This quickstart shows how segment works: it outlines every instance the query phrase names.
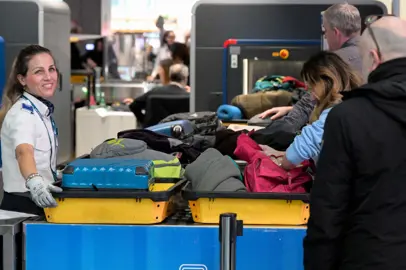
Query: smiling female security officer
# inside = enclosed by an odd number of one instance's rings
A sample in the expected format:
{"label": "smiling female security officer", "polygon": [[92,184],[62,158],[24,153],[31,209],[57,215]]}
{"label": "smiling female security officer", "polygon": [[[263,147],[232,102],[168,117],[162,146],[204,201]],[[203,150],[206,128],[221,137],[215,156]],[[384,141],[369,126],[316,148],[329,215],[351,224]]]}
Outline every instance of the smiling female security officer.
{"label": "smiling female security officer", "polygon": [[21,50],[15,61],[3,94],[2,105],[0,114],[2,158],[3,164],[4,198],[0,209],[43,215],[43,208],[56,206],[56,202],[52,196],[51,192],[60,192],[61,189],[52,185],[56,178],[56,159],[58,147],[57,134],[57,129],[52,117],[54,107],[47,99],[53,96],[58,83],[58,72],[51,52],[46,48],[36,45],[32,45]]}

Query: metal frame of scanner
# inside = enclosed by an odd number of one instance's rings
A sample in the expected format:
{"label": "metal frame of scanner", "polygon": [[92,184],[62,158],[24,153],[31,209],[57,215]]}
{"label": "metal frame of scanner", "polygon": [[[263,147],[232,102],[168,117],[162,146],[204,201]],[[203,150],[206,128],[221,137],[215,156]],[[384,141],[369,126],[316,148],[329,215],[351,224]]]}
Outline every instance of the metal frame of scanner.
{"label": "metal frame of scanner", "polygon": [[[233,50],[232,46],[287,46],[285,47],[294,46],[315,46],[319,45],[322,50],[322,44],[321,40],[295,40],[273,39],[228,39],[223,44],[223,48],[222,85],[222,103],[227,105],[228,101],[228,70],[229,66],[233,64]],[[240,54],[238,52],[236,55]]]}

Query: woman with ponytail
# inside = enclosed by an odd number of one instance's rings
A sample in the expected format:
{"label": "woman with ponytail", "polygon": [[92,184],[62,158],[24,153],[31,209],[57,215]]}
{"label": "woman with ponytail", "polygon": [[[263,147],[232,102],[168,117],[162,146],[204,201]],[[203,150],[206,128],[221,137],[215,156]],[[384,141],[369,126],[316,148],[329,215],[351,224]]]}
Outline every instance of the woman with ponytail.
{"label": "woman with ponytail", "polygon": [[4,197],[0,208],[4,210],[23,212],[39,215],[43,214],[43,208],[56,206],[56,202],[51,193],[62,191],[53,185],[56,179],[56,160],[58,148],[58,133],[53,117],[54,106],[48,99],[53,96],[58,84],[58,71],[53,56],[49,50],[38,45],[31,45],[21,50],[15,61],[3,93],[2,106],[0,110],[1,143],[3,168],[2,168],[4,187]]}

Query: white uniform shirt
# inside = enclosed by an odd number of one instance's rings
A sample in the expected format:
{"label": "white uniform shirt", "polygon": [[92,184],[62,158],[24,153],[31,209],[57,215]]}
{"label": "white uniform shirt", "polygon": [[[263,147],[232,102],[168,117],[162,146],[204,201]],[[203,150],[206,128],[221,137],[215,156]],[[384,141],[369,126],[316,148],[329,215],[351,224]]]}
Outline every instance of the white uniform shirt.
{"label": "white uniform shirt", "polygon": [[[7,113],[1,129],[1,143],[2,153],[4,191],[9,193],[14,192],[24,192],[28,191],[25,185],[25,180],[20,171],[15,152],[16,147],[21,144],[29,144],[33,146],[34,150],[34,156],[38,172],[43,178],[46,183],[53,183],[54,179],[51,167],[56,173],[56,159],[57,155],[58,141],[54,132],[52,125],[48,107],[42,102],[28,93],[24,93],[24,96],[30,100],[20,98],[11,108]],[[32,105],[33,103],[41,114],[43,121]]]}

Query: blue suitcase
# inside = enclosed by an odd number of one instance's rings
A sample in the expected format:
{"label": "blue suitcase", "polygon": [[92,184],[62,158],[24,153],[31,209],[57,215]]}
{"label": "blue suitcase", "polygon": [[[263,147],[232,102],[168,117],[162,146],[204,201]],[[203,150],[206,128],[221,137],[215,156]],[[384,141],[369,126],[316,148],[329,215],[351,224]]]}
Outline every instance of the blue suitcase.
{"label": "blue suitcase", "polygon": [[180,138],[185,135],[192,133],[194,129],[193,123],[187,120],[179,120],[175,121],[158,124],[147,128],[145,129],[161,134],[171,137],[178,138]]}
{"label": "blue suitcase", "polygon": [[153,172],[154,166],[152,160],[120,159],[77,159],[67,165],[63,172],[62,181],[62,188],[89,189],[142,189],[147,190],[149,186],[153,181]]}

